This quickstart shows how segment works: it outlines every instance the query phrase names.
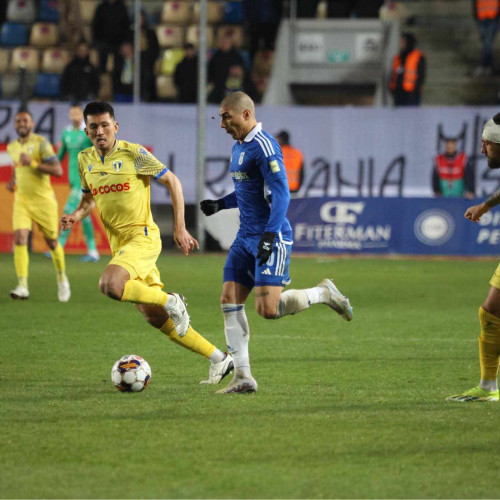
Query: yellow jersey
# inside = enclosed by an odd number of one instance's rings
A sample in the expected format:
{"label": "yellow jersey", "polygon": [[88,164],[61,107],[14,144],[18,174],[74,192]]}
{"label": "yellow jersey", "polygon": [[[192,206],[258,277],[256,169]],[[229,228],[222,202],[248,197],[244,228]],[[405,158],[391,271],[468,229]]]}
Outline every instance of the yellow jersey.
{"label": "yellow jersey", "polygon": [[25,166],[20,163],[20,157],[23,152],[31,157],[32,165],[37,166],[42,163],[57,158],[52,145],[43,137],[37,134],[32,133],[26,142],[22,144],[18,138],[7,145],[7,151],[12,159],[14,164],[17,187],[16,195],[25,197],[30,199],[37,198],[54,198],[54,192],[50,180],[50,175],[30,166]]}
{"label": "yellow jersey", "polygon": [[169,169],[142,146],[121,140],[116,140],[114,147],[106,156],[102,157],[93,146],[80,152],[78,156],[78,167],[81,180],[82,192],[91,192],[95,201],[108,237],[111,248],[114,253],[136,235],[159,236],[159,229],[153,220],[150,204],[150,177],[161,177]]}

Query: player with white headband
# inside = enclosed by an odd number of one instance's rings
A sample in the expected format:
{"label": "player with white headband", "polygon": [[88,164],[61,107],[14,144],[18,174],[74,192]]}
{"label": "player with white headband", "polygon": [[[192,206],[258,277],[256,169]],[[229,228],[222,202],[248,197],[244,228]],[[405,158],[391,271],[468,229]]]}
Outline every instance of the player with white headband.
{"label": "player with white headband", "polygon": [[[500,264],[489,282],[491,286],[488,295],[479,310],[480,334],[479,339],[479,351],[481,374],[479,385],[461,394],[448,397],[446,401],[461,402],[499,402],[499,393],[497,380],[500,358]],[[500,112],[491,119],[483,127],[481,153],[485,155],[490,169],[500,169]],[[480,220],[481,216],[500,203],[500,188],[483,202],[467,209],[465,217],[471,221],[476,223]]]}

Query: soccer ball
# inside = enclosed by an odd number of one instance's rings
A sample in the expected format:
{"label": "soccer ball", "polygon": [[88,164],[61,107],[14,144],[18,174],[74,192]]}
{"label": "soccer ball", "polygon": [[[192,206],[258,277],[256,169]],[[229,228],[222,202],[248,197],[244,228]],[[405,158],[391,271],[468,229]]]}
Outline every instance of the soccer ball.
{"label": "soccer ball", "polygon": [[138,355],[125,355],[118,360],[113,366],[111,373],[111,380],[115,387],[120,391],[124,391],[139,392],[145,389],[148,385],[151,379],[152,372],[148,362]]}

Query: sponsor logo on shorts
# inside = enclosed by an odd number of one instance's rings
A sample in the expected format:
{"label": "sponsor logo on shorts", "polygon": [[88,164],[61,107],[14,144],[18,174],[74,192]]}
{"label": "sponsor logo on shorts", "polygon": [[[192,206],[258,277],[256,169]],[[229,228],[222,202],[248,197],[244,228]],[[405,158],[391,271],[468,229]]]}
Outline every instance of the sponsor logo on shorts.
{"label": "sponsor logo on shorts", "polygon": [[100,194],[117,193],[115,192],[130,191],[130,182],[121,183],[109,185],[105,185],[95,188],[91,183],[90,188],[93,196]]}

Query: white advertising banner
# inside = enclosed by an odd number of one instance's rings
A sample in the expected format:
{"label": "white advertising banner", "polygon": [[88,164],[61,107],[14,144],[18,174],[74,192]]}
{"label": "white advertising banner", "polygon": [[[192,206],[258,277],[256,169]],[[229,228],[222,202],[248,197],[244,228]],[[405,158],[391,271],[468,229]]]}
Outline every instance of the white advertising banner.
{"label": "white advertising banner", "polygon": [[[325,196],[342,197],[432,196],[431,173],[433,158],[443,146],[445,137],[458,137],[459,146],[469,157],[476,170],[476,195],[482,197],[499,188],[500,174],[488,170],[485,159],[480,153],[482,125],[499,110],[491,107],[415,108],[383,109],[371,108],[291,107],[256,107],[257,120],[263,123],[264,130],[274,134],[284,129],[289,132],[292,144],[302,150],[305,160],[305,181],[297,197]],[[118,137],[150,147],[155,155],[172,169],[182,181],[187,204],[196,202],[196,168],[197,114],[196,106],[167,105],[117,105],[115,109],[120,128]],[[206,176],[205,195],[209,198],[220,198],[233,190],[229,172],[229,158],[233,141],[220,127],[217,106],[208,107],[206,121]],[[63,103],[34,103],[29,106],[35,118],[36,130],[57,144],[61,132],[67,124],[68,105]],[[0,144],[14,139],[13,120],[17,105],[10,102],[0,102]],[[153,203],[169,203],[167,191],[154,182],[152,193]]]}

